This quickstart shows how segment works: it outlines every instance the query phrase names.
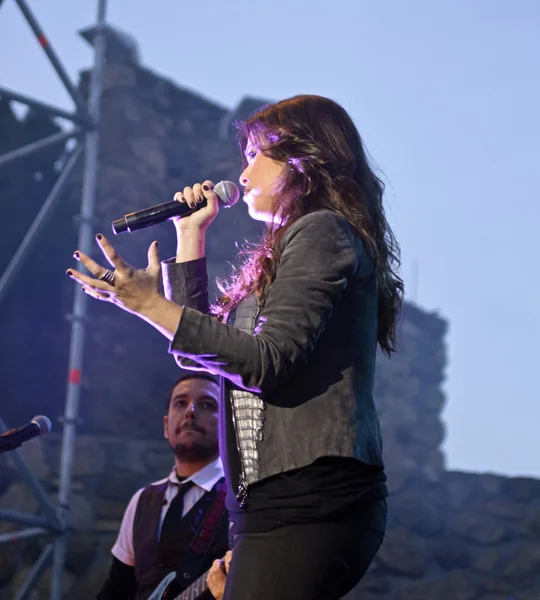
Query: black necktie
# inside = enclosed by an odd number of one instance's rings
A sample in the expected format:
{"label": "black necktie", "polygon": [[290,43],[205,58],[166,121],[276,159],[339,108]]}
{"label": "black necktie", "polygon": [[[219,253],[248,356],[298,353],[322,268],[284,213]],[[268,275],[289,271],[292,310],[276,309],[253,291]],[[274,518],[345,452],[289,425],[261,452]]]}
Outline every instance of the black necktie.
{"label": "black necktie", "polygon": [[195,485],[191,480],[184,483],[174,484],[170,481],[168,485],[178,485],[178,491],[176,495],[172,500],[165,515],[162,526],[159,543],[159,563],[166,564],[174,571],[175,565],[170,563],[171,556],[177,556],[179,540],[183,538],[186,526],[186,522],[182,522],[183,516],[184,497],[188,490]]}
{"label": "black necktie", "polygon": [[184,483],[174,484],[172,485],[177,485],[178,491],[175,497],[173,498],[167,511],[165,517],[163,524],[164,529],[168,521],[176,521],[182,518],[185,494],[195,485],[193,481],[188,481]]}

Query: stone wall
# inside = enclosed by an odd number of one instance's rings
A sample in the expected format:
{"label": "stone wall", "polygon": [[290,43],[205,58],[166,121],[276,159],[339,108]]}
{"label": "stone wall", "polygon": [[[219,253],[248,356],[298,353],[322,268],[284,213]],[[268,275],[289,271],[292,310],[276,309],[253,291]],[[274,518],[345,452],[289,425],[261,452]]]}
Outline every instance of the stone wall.
{"label": "stone wall", "polygon": [[[537,600],[540,596],[540,480],[452,472],[443,472],[431,477],[416,468],[389,469],[389,519],[386,538],[371,568],[359,588],[348,596],[348,600]],[[123,512],[132,494],[140,487],[167,474],[172,464],[172,457],[165,441],[119,440],[115,438],[80,436],[77,443],[71,508],[73,532],[70,536],[65,581],[66,599],[93,600],[105,577],[110,563],[110,550],[118,530]],[[0,600],[11,600],[39,553],[44,541],[33,539],[0,546]],[[51,436],[25,444],[23,454],[55,500],[57,490],[60,437]],[[37,504],[4,455],[0,465],[0,507],[36,513]],[[47,600],[50,575],[46,574],[31,600]],[[0,533],[15,529],[12,525],[0,522]]]}
{"label": "stone wall", "polygon": [[[70,506],[70,530],[64,586],[67,598],[80,600],[93,599],[105,579],[111,559],[110,550],[117,534],[123,513],[132,494],[141,487],[168,474],[172,466],[172,455],[165,440],[149,441],[121,440],[117,438],[80,436],[77,441],[72,492]],[[12,600],[18,587],[25,579],[45,542],[43,537],[0,546],[0,600]],[[54,505],[58,491],[61,438],[58,434],[51,434],[46,438],[34,440],[22,447],[22,454],[49,494]],[[0,509],[16,510],[29,514],[39,514],[38,503],[13,467],[8,454],[0,456]],[[50,571],[47,571],[31,600],[49,600]],[[0,533],[18,530],[19,526],[0,521]]]}
{"label": "stone wall", "polygon": [[435,314],[428,313],[411,304],[405,304],[398,336],[398,352],[389,360],[379,352],[375,383],[375,400],[379,412],[383,437],[383,447],[385,462],[389,468],[418,469],[431,476],[445,468],[445,463],[441,447],[445,431],[440,415],[446,401],[442,387],[445,377],[446,353],[445,339],[447,323]]}
{"label": "stone wall", "polygon": [[370,570],[350,599],[365,600],[538,600],[540,593],[540,481],[534,479],[498,477],[490,474],[476,474],[457,472],[444,472],[434,479],[416,471],[389,470],[389,520],[385,540]]}

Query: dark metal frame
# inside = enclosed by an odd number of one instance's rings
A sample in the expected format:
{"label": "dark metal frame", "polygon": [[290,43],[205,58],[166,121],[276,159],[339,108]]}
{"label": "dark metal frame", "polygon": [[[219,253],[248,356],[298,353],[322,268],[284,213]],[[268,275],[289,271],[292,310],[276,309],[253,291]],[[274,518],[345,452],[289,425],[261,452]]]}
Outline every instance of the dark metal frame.
{"label": "dark metal frame", "polygon": [[[74,112],[69,112],[10,90],[0,87],[0,96],[45,112],[51,116],[68,120],[74,125],[71,130],[49,136],[0,156],[0,169],[12,161],[51,146],[75,139],[76,145],[44,203],[0,279],[0,303],[7,294],[16,274],[27,259],[33,244],[43,229],[48,218],[60,199],[67,183],[83,154],[84,160],[80,215],[78,222],[78,248],[90,254],[93,234],[93,221],[97,182],[99,135],[98,127],[100,110],[101,84],[105,50],[105,16],[107,0],[98,0],[96,32],[94,43],[94,60],[88,100],[84,99],[69,77],[61,62],[25,0],[14,0],[19,8],[75,105]],[[51,504],[45,491],[19,452],[15,449],[10,455],[16,467],[38,501],[44,516],[38,517],[14,511],[0,510],[0,519],[25,526],[25,529],[0,535],[0,545],[45,534],[53,534],[53,541],[45,546],[23,585],[18,590],[14,600],[27,600],[45,570],[52,564],[51,600],[60,600],[62,596],[62,579],[66,555],[69,511],[76,429],[79,410],[80,386],[87,312],[87,296],[76,290],[71,315],[71,335],[60,470],[59,488],[57,506]],[[7,427],[0,416],[0,431],[6,431]]]}

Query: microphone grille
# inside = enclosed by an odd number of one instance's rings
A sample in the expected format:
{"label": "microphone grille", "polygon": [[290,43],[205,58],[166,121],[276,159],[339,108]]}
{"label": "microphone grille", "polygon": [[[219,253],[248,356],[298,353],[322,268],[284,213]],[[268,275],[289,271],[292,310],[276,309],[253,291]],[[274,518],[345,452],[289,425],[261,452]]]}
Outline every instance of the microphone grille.
{"label": "microphone grille", "polygon": [[52,423],[48,417],[41,415],[33,417],[32,422],[38,426],[40,430],[40,435],[46,434],[50,432],[52,428]]}
{"label": "microphone grille", "polygon": [[240,193],[238,188],[233,182],[229,181],[221,181],[214,186],[214,192],[217,194],[221,201],[220,204],[224,207],[230,207],[237,203],[240,197]]}

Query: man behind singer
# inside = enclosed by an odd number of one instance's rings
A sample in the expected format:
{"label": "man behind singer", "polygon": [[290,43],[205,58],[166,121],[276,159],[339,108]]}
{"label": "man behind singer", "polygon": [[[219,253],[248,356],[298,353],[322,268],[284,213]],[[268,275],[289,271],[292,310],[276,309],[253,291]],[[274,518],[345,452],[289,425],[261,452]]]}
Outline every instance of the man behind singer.
{"label": "man behind singer", "polygon": [[[223,469],[218,452],[218,406],[220,390],[216,378],[204,372],[188,372],[175,383],[167,403],[167,413],[164,417],[164,434],[175,456],[174,467],[167,478],[155,482],[135,493],[125,512],[118,537],[112,549],[113,559],[108,577],[96,600],[147,600],[162,579],[174,570],[178,574],[167,590],[167,598],[173,598],[211,567],[214,560],[222,558],[228,550],[228,517],[220,499],[224,489]],[[210,516],[222,514],[217,526],[214,517],[213,530]],[[218,598],[223,592],[210,587]],[[205,541],[210,531],[211,542]]]}

